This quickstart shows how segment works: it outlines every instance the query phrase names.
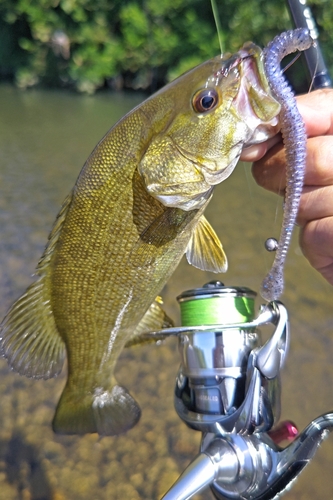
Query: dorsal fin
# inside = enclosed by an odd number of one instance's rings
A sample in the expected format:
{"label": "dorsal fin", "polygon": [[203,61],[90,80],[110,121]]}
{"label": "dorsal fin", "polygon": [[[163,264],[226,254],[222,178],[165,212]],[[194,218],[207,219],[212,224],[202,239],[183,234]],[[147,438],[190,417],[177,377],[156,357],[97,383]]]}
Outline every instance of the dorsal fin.
{"label": "dorsal fin", "polygon": [[220,241],[214,230],[205,217],[202,215],[192,235],[186,251],[186,256],[189,263],[194,266],[202,270],[218,273],[227,271],[228,264],[227,263],[227,259]]}
{"label": "dorsal fin", "polygon": [[51,231],[48,238],[48,242],[44,251],[38,263],[36,270],[36,274],[42,275],[47,268],[49,264],[55,247],[62,229],[63,224],[66,218],[67,213],[71,202],[73,197],[73,191],[71,191],[65,199],[57,216]]}
{"label": "dorsal fin", "polygon": [[50,289],[48,285],[48,274],[50,261],[64,222],[72,196],[68,195],[60,211],[49,237],[49,242],[38,264],[36,273],[39,277],[13,305],[8,312],[0,326],[0,352],[7,359],[10,366],[19,373],[30,377],[47,379],[58,375],[61,371],[65,355],[65,346],[57,329],[53,315],[50,300]]}

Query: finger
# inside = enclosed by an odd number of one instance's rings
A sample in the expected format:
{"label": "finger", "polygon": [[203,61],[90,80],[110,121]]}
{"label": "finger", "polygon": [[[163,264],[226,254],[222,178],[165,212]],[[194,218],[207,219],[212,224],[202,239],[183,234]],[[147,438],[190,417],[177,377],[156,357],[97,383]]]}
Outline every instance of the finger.
{"label": "finger", "polygon": [[320,272],[325,279],[333,286],[333,217],[327,217],[327,218],[311,221],[300,231],[300,245],[303,253],[313,267]]}
{"label": "finger", "polygon": [[243,149],[240,160],[248,162],[253,162],[258,160],[262,158],[270,148],[271,148],[277,143],[281,142],[282,138],[280,134],[278,134],[273,137],[262,143],[256,144],[249,147]]}
{"label": "finger", "polygon": [[308,139],[307,144],[307,154],[305,178],[304,183],[308,185],[324,186],[325,185],[333,184],[333,166],[332,162],[333,154],[333,136],[320,136]]}
{"label": "finger", "polygon": [[329,217],[333,217],[333,185],[327,186],[305,186],[301,196],[297,220],[298,225],[302,227],[306,225],[309,221],[321,219]]}
{"label": "finger", "polygon": [[253,164],[252,169],[252,173],[257,183],[262,187],[279,194],[284,194],[286,183],[285,156],[285,152],[281,143],[278,143],[270,149],[264,157]]}
{"label": "finger", "polygon": [[[316,91],[297,97],[297,105],[305,123],[307,134],[309,137],[321,135],[326,135],[333,134],[333,89],[321,89]],[[319,115],[321,119],[318,119]]]}
{"label": "finger", "polygon": [[[304,182],[305,185],[316,186],[323,186],[333,184],[333,167],[332,163],[333,153],[333,136],[324,136],[320,137],[314,137],[307,140],[307,151],[306,168]],[[279,194],[284,194],[286,183],[285,154],[282,145],[276,145],[261,159],[253,164],[252,171],[253,175],[257,183],[261,186],[269,190]]]}

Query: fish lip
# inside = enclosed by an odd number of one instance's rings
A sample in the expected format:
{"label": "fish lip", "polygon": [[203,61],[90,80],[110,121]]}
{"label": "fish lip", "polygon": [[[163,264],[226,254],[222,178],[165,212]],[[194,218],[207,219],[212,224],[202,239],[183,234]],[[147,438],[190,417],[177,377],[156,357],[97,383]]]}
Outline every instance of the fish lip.
{"label": "fish lip", "polygon": [[218,71],[214,73],[214,78],[224,77],[228,76],[231,70],[235,68],[239,69],[239,79],[245,76],[242,67],[245,64],[249,64],[253,63],[253,67],[250,69],[257,75],[259,86],[262,87],[265,92],[271,94],[271,90],[264,70],[263,59],[263,50],[252,42],[246,42],[239,51],[234,54],[226,53],[221,59],[222,64]]}
{"label": "fish lip", "polygon": [[[253,134],[249,140],[244,143],[243,149],[250,147],[257,144],[260,144],[273,137],[280,132],[280,125],[278,117],[276,117],[268,124],[264,124],[260,125],[254,130]],[[265,130],[262,129],[265,128]]]}
{"label": "fish lip", "polygon": [[[230,72],[233,68],[237,67],[241,61],[242,57],[240,56],[238,52],[234,54],[228,53],[222,55],[219,61],[219,66],[218,70],[213,73],[213,77],[212,78],[216,83],[217,86],[221,78],[227,77]],[[207,84],[208,86],[208,81]]]}
{"label": "fish lip", "polygon": [[264,89],[263,90],[269,94],[271,94],[271,89],[265,72],[264,65],[264,53],[262,49],[258,46],[252,42],[246,42],[243,46],[238,52],[240,58],[242,62],[248,60],[254,62],[256,76],[258,77],[260,86]]}

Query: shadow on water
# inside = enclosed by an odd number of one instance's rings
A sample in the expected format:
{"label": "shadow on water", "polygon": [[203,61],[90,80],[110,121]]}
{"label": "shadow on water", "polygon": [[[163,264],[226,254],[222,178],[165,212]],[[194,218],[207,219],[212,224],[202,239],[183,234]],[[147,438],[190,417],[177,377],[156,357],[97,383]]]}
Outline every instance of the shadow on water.
{"label": "shadow on water", "polygon": [[[43,381],[29,380],[10,371],[5,361],[0,359],[0,500],[144,500],[159,499],[197,452],[201,436],[181,423],[173,408],[174,382],[179,362],[176,341],[171,339],[160,346],[147,346],[128,349],[123,354],[117,368],[118,381],[129,388],[141,405],[142,415],[140,423],[125,435],[101,439],[94,435],[79,437],[53,435],[51,426],[54,410],[65,382],[65,373],[55,380]],[[95,145],[115,121],[140,101],[138,96],[103,94],[91,97],[44,91],[20,92],[4,85],[0,90],[1,119],[0,124],[0,317],[32,281],[31,275],[42,252],[51,226],[63,200],[71,188],[85,160]],[[291,323],[291,349],[283,375],[282,396],[282,419],[292,419],[302,429],[316,416],[332,409],[333,351],[332,289],[310,267],[302,256],[295,237],[288,256],[285,292],[282,299],[289,311]],[[250,167],[239,165],[231,178],[217,188],[206,215],[222,241],[229,259],[229,270],[224,277],[196,270],[183,261],[163,291],[167,313],[177,320],[179,315],[175,297],[185,290],[194,288],[216,278],[231,286],[246,286],[257,291],[273,257],[265,252],[263,244],[268,236],[279,237],[282,203],[276,197],[258,188],[251,179]],[[314,461],[285,496],[286,500],[307,500],[331,498],[333,487],[333,443],[331,437],[320,449]],[[197,499],[213,499],[208,491]]]}
{"label": "shadow on water", "polygon": [[1,451],[5,451],[3,459],[5,466],[5,470],[8,482],[16,488],[17,492],[17,499],[24,500],[28,497],[32,500],[53,500],[53,492],[40,456],[39,452],[34,445],[27,443],[23,434],[17,431],[11,438],[7,444],[0,443]]}

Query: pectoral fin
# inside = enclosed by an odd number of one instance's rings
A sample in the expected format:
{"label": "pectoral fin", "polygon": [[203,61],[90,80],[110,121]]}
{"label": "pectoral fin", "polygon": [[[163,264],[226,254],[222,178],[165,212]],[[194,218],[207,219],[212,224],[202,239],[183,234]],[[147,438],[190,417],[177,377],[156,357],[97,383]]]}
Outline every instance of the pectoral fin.
{"label": "pectoral fin", "polygon": [[133,334],[127,342],[125,347],[131,347],[135,345],[147,343],[152,342],[156,342],[159,340],[164,339],[164,337],[151,337],[147,336],[147,333],[175,326],[173,322],[165,312],[162,307],[163,303],[162,299],[158,296],[149,308],[145,314],[136,328]]}
{"label": "pectoral fin", "polygon": [[190,264],[202,270],[208,271],[216,273],[222,272],[226,272],[228,268],[227,259],[220,241],[214,230],[204,216],[201,216],[189,243],[186,252],[186,256],[189,263]]}

